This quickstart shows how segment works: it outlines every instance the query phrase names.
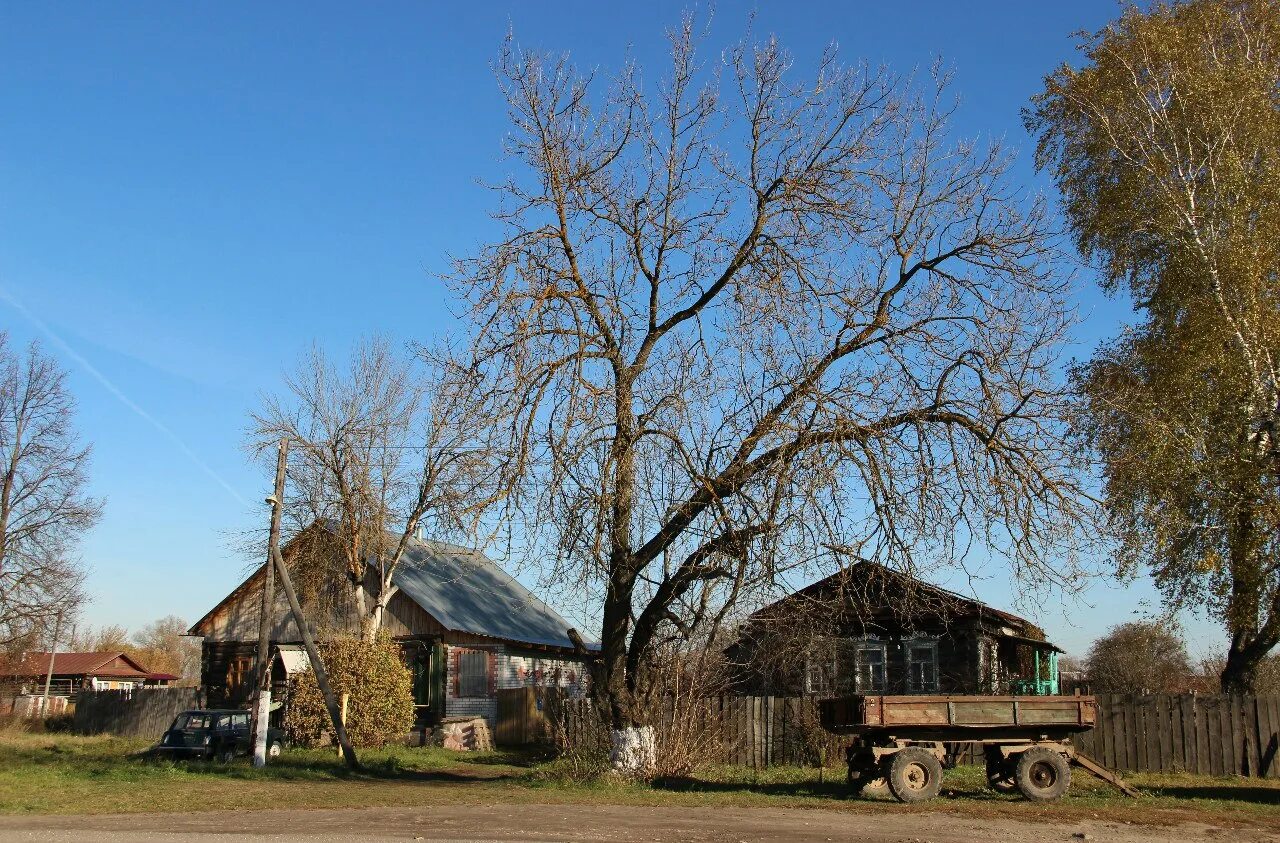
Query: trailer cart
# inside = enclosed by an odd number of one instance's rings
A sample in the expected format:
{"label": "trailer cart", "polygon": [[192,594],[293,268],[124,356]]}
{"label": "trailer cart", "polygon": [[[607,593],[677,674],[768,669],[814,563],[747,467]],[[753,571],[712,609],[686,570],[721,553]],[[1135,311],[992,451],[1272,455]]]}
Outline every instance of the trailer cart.
{"label": "trailer cart", "polygon": [[988,784],[1000,792],[1018,791],[1032,801],[1050,801],[1061,797],[1069,788],[1072,764],[1083,768],[1131,796],[1138,794],[1116,774],[1076,751],[1069,741],[1072,735],[1093,728],[1098,712],[1093,696],[978,696],[974,695],[914,696],[855,695],[820,701],[821,723],[826,730],[855,737],[847,750],[848,782],[855,791],[884,786],[902,802],[919,802],[936,796],[941,789],[944,766],[949,759],[948,744],[965,743],[982,744]]}

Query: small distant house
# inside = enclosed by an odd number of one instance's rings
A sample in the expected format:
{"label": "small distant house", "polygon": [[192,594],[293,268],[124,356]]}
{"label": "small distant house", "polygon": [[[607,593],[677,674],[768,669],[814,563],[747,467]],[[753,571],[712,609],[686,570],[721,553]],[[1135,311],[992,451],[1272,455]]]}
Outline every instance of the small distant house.
{"label": "small distant house", "polygon": [[[418,726],[437,726],[444,718],[483,717],[493,728],[497,713],[497,690],[526,686],[559,687],[572,696],[584,694],[591,652],[563,618],[480,551],[441,542],[412,538],[392,578],[398,590],[389,602],[382,627],[400,647],[405,664],[411,669]],[[259,568],[195,624],[188,634],[203,637],[201,679],[210,707],[245,707],[250,702],[264,567]],[[272,678],[274,699],[287,697],[289,675],[309,669],[300,635],[282,595],[276,595],[271,623]],[[316,636],[355,633],[359,625],[353,610],[329,606],[326,614],[304,604],[307,622]],[[281,549],[288,565],[304,540],[325,539],[318,524]]]}
{"label": "small distant house", "polygon": [[[118,651],[98,652],[60,652],[53,655],[53,671],[50,689],[50,696],[71,697],[83,690],[127,690],[150,686],[164,686],[179,678],[175,675],[150,671],[127,653]],[[8,682],[12,683],[17,694],[42,694],[48,674],[51,654],[47,652],[28,652],[18,659],[8,664],[4,670]]]}
{"label": "small distant house", "polygon": [[1025,619],[866,560],[780,599],[749,616],[728,653],[738,687],[743,693],[788,695],[891,694],[1034,694],[1057,693],[1057,647],[1047,641],[1043,630]]}

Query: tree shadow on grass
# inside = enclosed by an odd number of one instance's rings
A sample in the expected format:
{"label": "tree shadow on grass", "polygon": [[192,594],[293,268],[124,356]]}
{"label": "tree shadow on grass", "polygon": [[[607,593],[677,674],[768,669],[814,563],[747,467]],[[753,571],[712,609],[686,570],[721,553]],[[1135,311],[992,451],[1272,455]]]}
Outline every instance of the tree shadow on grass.
{"label": "tree shadow on grass", "polygon": [[1140,788],[1147,792],[1158,796],[1177,799],[1190,799],[1211,800],[1227,802],[1245,802],[1268,805],[1280,805],[1280,788],[1243,786],[1180,785],[1172,785],[1153,788]]}
{"label": "tree shadow on grass", "polygon": [[709,780],[692,777],[663,777],[654,780],[650,785],[656,790],[685,793],[749,793],[788,797],[817,797],[833,799],[856,798],[848,786],[842,781],[753,782],[741,781],[730,782]]}

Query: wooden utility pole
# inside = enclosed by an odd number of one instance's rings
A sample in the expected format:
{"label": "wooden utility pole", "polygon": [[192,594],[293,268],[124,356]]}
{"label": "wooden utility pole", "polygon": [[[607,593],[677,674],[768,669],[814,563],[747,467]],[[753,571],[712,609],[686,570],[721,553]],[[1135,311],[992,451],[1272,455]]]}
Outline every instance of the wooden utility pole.
{"label": "wooden utility pole", "polygon": [[274,567],[271,552],[279,543],[289,440],[283,437],[279,442],[273,495],[266,500],[271,506],[269,545],[265,566],[260,611],[255,671],[256,704],[254,710],[253,733],[253,767],[264,767],[267,762],[268,736],[271,703],[270,644],[275,597]]}
{"label": "wooden utility pole", "polygon": [[48,701],[50,693],[52,677],[54,672],[54,664],[56,657],[62,614],[60,611],[55,617],[55,621],[52,640],[50,650],[50,657],[41,705],[41,716],[47,718],[48,714]]}
{"label": "wooden utility pole", "polygon": [[337,740],[348,765],[351,769],[359,769],[359,762],[348,738],[339,704],[328,681],[327,675],[311,634],[308,628],[291,581],[290,575],[277,545],[273,544],[270,549],[271,554],[281,586],[289,603],[292,616],[301,636],[319,687],[323,695],[331,720]]}

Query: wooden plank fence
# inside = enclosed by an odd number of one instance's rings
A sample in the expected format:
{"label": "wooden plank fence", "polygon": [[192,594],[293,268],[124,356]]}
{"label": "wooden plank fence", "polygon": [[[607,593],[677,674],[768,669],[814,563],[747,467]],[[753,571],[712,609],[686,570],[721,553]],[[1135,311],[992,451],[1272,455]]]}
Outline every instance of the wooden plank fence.
{"label": "wooden plank fence", "polygon": [[180,711],[202,707],[202,694],[199,688],[162,688],[127,690],[82,691],[77,695],[73,725],[74,731],[84,734],[110,733],[121,736],[159,738]]}
{"label": "wooden plank fence", "polygon": [[1109,767],[1123,771],[1164,772],[1187,772],[1210,775],[1239,775],[1280,779],[1280,697],[1177,695],[1098,695],[1099,721],[1097,728],[1074,739],[1079,749]]}
{"label": "wooden plank fence", "polygon": [[[1280,778],[1280,697],[1163,695],[1098,695],[1098,725],[1074,739],[1078,749],[1108,767],[1123,772],[1176,772]],[[723,696],[708,699],[698,715],[708,717],[708,728],[718,730],[722,757],[707,760],[745,766],[842,764],[845,739],[830,735],[820,729],[816,703],[812,698]],[[583,719],[589,716],[588,701],[563,701],[557,709],[569,741],[583,732]],[[980,763],[981,753],[974,745],[958,745],[961,763]],[[505,733],[501,706],[497,733],[532,737],[532,728],[510,726]]]}

